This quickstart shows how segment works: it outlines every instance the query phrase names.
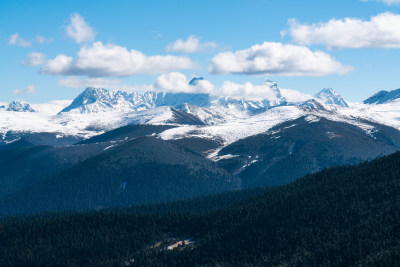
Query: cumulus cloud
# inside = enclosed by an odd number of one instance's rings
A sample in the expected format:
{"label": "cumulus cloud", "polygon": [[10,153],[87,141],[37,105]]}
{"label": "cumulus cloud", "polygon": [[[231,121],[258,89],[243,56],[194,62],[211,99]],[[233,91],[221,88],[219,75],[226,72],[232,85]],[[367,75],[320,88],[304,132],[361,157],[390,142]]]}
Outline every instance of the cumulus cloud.
{"label": "cumulus cloud", "polygon": [[33,66],[37,66],[42,64],[46,61],[46,57],[45,54],[34,52],[32,52],[27,55],[27,60],[26,58],[23,62],[23,65],[31,67]]}
{"label": "cumulus cloud", "polygon": [[176,93],[180,92],[189,93],[212,93],[215,88],[213,84],[207,80],[198,80],[197,85],[189,85],[189,81],[187,79],[185,75],[179,72],[172,72],[170,73],[161,75],[157,79],[154,85],[155,90],[162,91],[166,91]]}
{"label": "cumulus cloud", "polygon": [[13,94],[18,95],[23,95],[27,94],[34,93],[36,92],[36,88],[38,88],[34,85],[29,85],[24,89],[15,89],[13,92]]}
{"label": "cumulus cloud", "polygon": [[311,24],[303,24],[298,22],[294,19],[289,20],[289,27],[288,32],[295,43],[306,45],[321,44],[325,45],[329,48],[400,48],[400,15],[388,12],[373,16],[368,20],[363,20],[356,18],[332,19],[326,22]]}
{"label": "cumulus cloud", "polygon": [[69,24],[66,27],[66,31],[68,36],[74,40],[77,43],[91,42],[95,40],[95,37],[97,33],[87,24],[85,20],[80,14],[76,13],[75,13],[70,16]]}
{"label": "cumulus cloud", "polygon": [[105,88],[117,88],[121,86],[121,80],[112,79],[98,78],[84,78],[76,76],[71,76],[59,80],[57,84],[61,87],[72,88],[84,88],[88,87]]}
{"label": "cumulus cloud", "polygon": [[17,33],[10,35],[9,42],[8,40],[9,45],[16,45],[24,47],[28,47],[32,45],[32,41],[28,41],[20,37],[18,33]]}
{"label": "cumulus cloud", "polygon": [[192,35],[188,37],[186,41],[182,39],[179,39],[174,42],[167,45],[166,50],[167,51],[171,52],[184,53],[190,53],[205,52],[210,51],[216,48],[217,44],[214,42],[206,42],[202,43],[200,42],[200,38],[195,36],[196,35]]}
{"label": "cumulus cloud", "polygon": [[106,76],[110,77],[114,76],[118,77],[125,76],[129,76],[139,74],[156,74],[165,73],[173,70],[194,68],[195,65],[190,58],[169,55],[163,56],[159,55],[151,56],[147,56],[136,50],[128,50],[127,48],[110,44],[104,44],[101,42],[96,42],[90,45],[81,47],[76,60],[71,57],[64,55],[59,55],[52,59],[47,61],[42,67],[41,72],[45,74],[62,75],[84,75],[92,77],[97,77]]}
{"label": "cumulus cloud", "polygon": [[240,50],[233,52],[225,52],[215,55],[212,59],[209,67],[209,71],[214,74],[240,74],[255,75],[259,74],[287,76],[324,76],[334,74],[345,74],[352,70],[351,66],[344,65],[334,59],[329,55],[321,51],[312,51],[308,48],[304,46],[287,45],[275,42],[265,42],[260,45],[255,45],[248,49]]}
{"label": "cumulus cloud", "polygon": [[63,54],[59,54],[61,55],[57,55],[54,59],[48,60],[44,64],[41,69],[41,73],[49,74],[53,74],[68,75],[73,73],[74,69],[73,58]]}

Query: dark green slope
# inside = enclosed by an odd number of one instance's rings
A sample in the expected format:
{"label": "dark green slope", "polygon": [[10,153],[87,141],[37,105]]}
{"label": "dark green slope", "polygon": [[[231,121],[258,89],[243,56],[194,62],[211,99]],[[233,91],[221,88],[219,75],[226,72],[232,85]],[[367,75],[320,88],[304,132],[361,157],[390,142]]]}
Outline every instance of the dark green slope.
{"label": "dark green slope", "polygon": [[237,179],[228,174],[225,170],[219,168],[212,162],[191,151],[171,143],[152,137],[141,137],[118,145],[107,150],[100,154],[82,162],[63,172],[27,189],[12,195],[3,200],[0,209],[0,215],[24,213],[32,213],[44,211],[77,210],[95,209],[106,207],[120,207],[137,204],[171,201],[209,194],[238,189],[241,187]]}
{"label": "dark green slope", "polygon": [[0,148],[0,198],[32,186],[57,174],[69,168],[82,161],[101,153],[108,147],[120,144],[128,140],[161,132],[174,126],[158,125],[159,126],[148,125],[128,125],[91,138],[74,145],[62,146],[56,146],[42,145],[44,139],[48,143],[48,138],[54,138],[53,134],[39,133],[30,135]]}
{"label": "dark green slope", "polygon": [[109,144],[104,143],[100,144],[92,144],[68,146],[62,147],[40,146],[29,146],[16,148],[0,149],[0,198],[25,189],[49,178],[56,174],[69,168],[82,161],[101,153]]}
{"label": "dark green slope", "polygon": [[[237,203],[232,196],[227,196],[234,205],[207,213],[172,213],[161,215],[151,207],[147,213],[145,207],[141,209],[125,210],[59,216],[7,219],[0,223],[0,261],[6,265],[52,265],[63,264],[79,266],[122,266],[128,264],[132,266],[396,266],[400,259],[400,152],[358,166],[329,169],[302,178],[288,185],[264,190]],[[167,250],[167,246],[184,239],[191,239],[194,243],[172,250]],[[169,205],[168,211],[179,210],[183,203]],[[159,241],[161,246],[154,247]]]}
{"label": "dark green slope", "polygon": [[393,128],[368,122],[376,128],[369,134],[356,126],[342,122],[331,121],[323,118],[311,123],[303,117],[295,120],[286,122],[270,129],[267,133],[249,137],[238,141],[220,150],[219,155],[231,154],[240,156],[229,159],[220,160],[219,165],[241,178],[245,188],[280,185],[290,182],[307,174],[316,172],[324,168],[350,164],[355,164],[381,156],[396,152],[400,147],[400,136],[398,131]]}

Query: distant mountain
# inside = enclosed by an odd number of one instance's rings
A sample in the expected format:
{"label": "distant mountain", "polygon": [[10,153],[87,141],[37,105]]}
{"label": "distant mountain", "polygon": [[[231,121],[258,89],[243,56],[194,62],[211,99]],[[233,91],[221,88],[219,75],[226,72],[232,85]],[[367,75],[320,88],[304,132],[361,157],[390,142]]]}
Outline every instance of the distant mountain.
{"label": "distant mountain", "polygon": [[297,103],[296,102],[296,106],[307,109],[312,110],[325,110],[325,109],[321,103],[316,100],[312,99],[309,100]]}
{"label": "distant mountain", "polygon": [[[180,107],[186,104],[199,107],[219,106],[225,108],[248,112],[252,113],[287,104],[286,100],[282,95],[278,86],[275,82],[268,80],[263,84],[270,95],[260,99],[237,97],[220,97],[203,93],[179,93],[157,92],[128,92],[104,89],[102,88],[88,88],[81,93],[69,106],[63,109],[60,113],[79,113],[84,114],[114,111],[127,113],[141,111],[163,106],[176,107]],[[190,87],[196,85],[206,78],[200,77],[195,77],[189,83]]]}
{"label": "distant mountain", "polygon": [[400,134],[396,129],[370,122],[363,127],[370,125],[371,131],[366,130],[348,122],[329,120],[323,117],[309,115],[293,120],[286,121],[270,129],[264,133],[241,139],[227,146],[220,150],[216,159],[220,166],[225,168],[235,175],[241,178],[243,187],[254,187],[282,185],[307,174],[316,172],[324,168],[342,165],[354,164],[392,153],[400,149]]}
{"label": "distant mountain", "polygon": [[315,96],[321,103],[331,105],[337,105],[343,107],[348,107],[348,105],[346,101],[336,92],[331,88],[324,88],[326,89],[322,89],[319,93],[318,92]]}
{"label": "distant mountain", "polygon": [[33,108],[32,108],[30,104],[24,101],[20,100],[17,100],[13,101],[7,105],[4,105],[0,106],[0,110],[12,111],[21,112],[38,112]]}
{"label": "distant mountain", "polygon": [[62,110],[61,113],[93,113],[114,111],[121,112],[131,112],[151,109],[156,107],[167,106],[175,107],[187,103],[198,106],[209,106],[209,94],[172,93],[142,92],[127,92],[103,89],[101,88],[87,88],[67,107]]}
{"label": "distant mountain", "polygon": [[369,98],[363,101],[364,104],[383,104],[392,102],[399,99],[400,97],[400,89],[396,89],[398,90],[387,91],[383,91],[385,90],[380,91]]}

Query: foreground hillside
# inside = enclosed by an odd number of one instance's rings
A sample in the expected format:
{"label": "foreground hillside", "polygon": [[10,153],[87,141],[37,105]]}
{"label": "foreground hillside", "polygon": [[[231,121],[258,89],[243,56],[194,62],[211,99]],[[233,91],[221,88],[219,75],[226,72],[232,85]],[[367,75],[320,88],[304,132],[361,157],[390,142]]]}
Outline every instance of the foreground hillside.
{"label": "foreground hillside", "polygon": [[0,226],[0,261],[5,266],[32,266],[55,265],[90,266],[120,265],[131,266],[241,266],[249,265],[270,266],[394,266],[400,259],[400,152],[392,155],[351,167],[337,167],[304,177],[291,184],[258,192],[248,191],[220,195],[211,199],[204,198],[194,201],[131,209],[66,215],[3,219]]}

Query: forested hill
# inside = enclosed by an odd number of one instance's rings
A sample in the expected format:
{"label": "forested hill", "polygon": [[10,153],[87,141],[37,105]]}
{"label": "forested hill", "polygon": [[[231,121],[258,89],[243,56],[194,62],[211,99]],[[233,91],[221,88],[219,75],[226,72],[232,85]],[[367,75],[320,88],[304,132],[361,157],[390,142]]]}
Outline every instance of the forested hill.
{"label": "forested hill", "polygon": [[[173,204],[163,206],[171,212],[159,214],[156,206],[134,209],[85,213],[68,215],[3,219],[0,226],[0,261],[5,266],[34,266],[53,265],[98,266],[122,265],[127,266],[340,266],[393,266],[400,261],[400,152],[356,166],[332,168],[302,178],[291,184],[255,193],[250,190],[248,197],[243,197],[244,192],[238,192],[239,201],[230,194],[223,194],[208,203],[211,209],[214,203],[223,203],[222,199],[226,197],[234,204],[205,212],[196,212],[195,205]],[[176,206],[180,212],[174,212]]]}

